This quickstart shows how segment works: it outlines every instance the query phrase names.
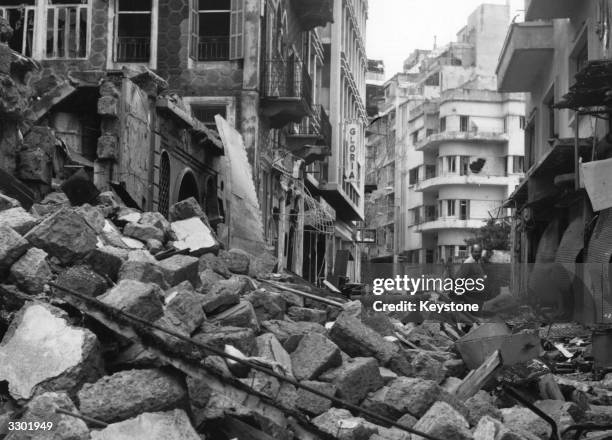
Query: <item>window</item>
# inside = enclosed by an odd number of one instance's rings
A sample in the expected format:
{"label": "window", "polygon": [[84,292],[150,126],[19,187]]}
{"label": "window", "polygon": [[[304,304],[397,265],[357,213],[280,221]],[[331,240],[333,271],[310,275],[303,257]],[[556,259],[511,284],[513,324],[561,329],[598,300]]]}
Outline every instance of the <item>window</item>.
{"label": "window", "polygon": [[459,245],[458,248],[458,256],[460,260],[463,260],[468,257],[468,250],[466,245]]}
{"label": "window", "polygon": [[116,61],[123,62],[148,62],[150,58],[151,44],[152,6],[152,0],[117,0],[116,31]]}
{"label": "window", "polygon": [[415,145],[417,144],[418,140],[419,130],[417,130],[412,133],[412,144]]}
{"label": "window", "polygon": [[515,173],[523,173],[524,171],[524,157],[522,156],[512,156],[513,161],[513,165],[512,172]]}
{"label": "window", "polygon": [[451,217],[455,216],[455,200],[447,200],[447,214],[450,218]]}
{"label": "window", "polygon": [[464,176],[468,175],[469,171],[469,167],[470,157],[468,156],[460,156],[460,176]]}
{"label": "window", "polygon": [[46,58],[85,58],[87,55],[87,44],[89,28],[88,15],[88,6],[87,1],[75,0],[63,0],[54,5],[50,0],[47,6],[46,49],[45,54]]}
{"label": "window", "polygon": [[440,75],[439,73],[435,73],[428,77],[425,82],[425,85],[430,86],[439,86],[440,84]]}
{"label": "window", "polygon": [[226,106],[212,106],[192,105],[192,113],[194,117],[204,124],[209,128],[216,130],[215,115],[219,114],[224,118],[226,118]]}
{"label": "window", "polygon": [[462,220],[467,220],[469,217],[469,204],[470,206],[469,200],[460,200],[459,203],[459,219]]}
{"label": "window", "polygon": [[524,130],[526,125],[526,121],[525,116],[520,116],[519,119],[519,128],[522,130]]}
{"label": "window", "polygon": [[584,44],[577,52],[574,58],[574,72],[577,73],[581,71],[585,67],[588,62],[588,44]]}
{"label": "window", "polygon": [[425,206],[425,213],[426,221],[433,221],[437,219],[436,206],[434,205],[429,205]]}
{"label": "window", "polygon": [[418,167],[410,170],[409,171],[409,184],[412,185],[416,184],[418,181],[418,171],[419,171]]}
{"label": "window", "polygon": [[468,132],[469,130],[469,116],[460,116],[460,131],[463,132]]}
{"label": "window", "polygon": [[505,117],[503,119],[503,133],[508,133],[508,119],[509,118]]}
{"label": "window", "polygon": [[446,130],[446,117],[441,117],[440,120],[440,132],[445,132]]}
{"label": "window", "polygon": [[554,92],[555,86],[553,85],[548,92],[543,102],[545,108],[547,119],[546,118],[547,128],[547,134],[548,138],[554,138],[558,137],[556,133],[556,113],[557,111],[554,107],[554,98],[555,94]]}
{"label": "window", "polygon": [[192,0],[191,19],[191,32],[190,57],[198,61],[214,61],[238,59],[243,57],[243,24],[244,19],[243,6],[244,0]]}
{"label": "window", "polygon": [[449,173],[456,173],[456,157],[454,156],[447,156],[447,169]]}
{"label": "window", "polygon": [[525,128],[525,145],[526,161],[527,168],[531,167],[535,161],[535,135],[536,131],[535,120],[535,116]]}
{"label": "window", "polygon": [[13,4],[10,6],[0,7],[0,17],[5,18],[13,29],[13,34],[10,40],[7,42],[10,48],[26,56],[32,56],[32,48],[34,36],[35,10],[34,12],[34,0],[27,1],[21,0],[5,2],[2,4]]}
{"label": "window", "polygon": [[434,165],[425,165],[425,179],[431,179],[436,177],[436,166]]}
{"label": "window", "polygon": [[421,212],[420,208],[414,208],[413,211],[413,216],[414,220],[413,224],[420,224],[421,222]]}

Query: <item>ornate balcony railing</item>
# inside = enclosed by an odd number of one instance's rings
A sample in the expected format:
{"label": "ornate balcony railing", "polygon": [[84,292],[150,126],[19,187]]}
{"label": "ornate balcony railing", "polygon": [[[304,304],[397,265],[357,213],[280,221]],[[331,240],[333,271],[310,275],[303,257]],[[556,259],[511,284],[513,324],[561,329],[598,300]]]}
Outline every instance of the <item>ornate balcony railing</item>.
{"label": "ornate balcony railing", "polygon": [[150,37],[129,37],[125,36],[123,37],[118,37],[117,44],[117,61],[122,62],[148,62],[150,58]]}
{"label": "ornate balcony railing", "polygon": [[223,61],[229,59],[229,36],[200,36],[198,42],[198,61]]}

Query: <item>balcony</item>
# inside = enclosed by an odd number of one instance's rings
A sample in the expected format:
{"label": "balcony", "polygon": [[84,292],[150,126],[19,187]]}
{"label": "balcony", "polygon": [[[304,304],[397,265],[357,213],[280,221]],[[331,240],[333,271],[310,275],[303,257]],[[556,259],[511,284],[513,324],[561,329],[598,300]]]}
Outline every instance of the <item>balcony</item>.
{"label": "balcony", "polygon": [[225,35],[226,36],[201,36],[198,38],[197,61],[224,61],[229,60],[229,36]]}
{"label": "balcony", "polygon": [[448,173],[440,175],[435,175],[418,182],[415,188],[417,192],[437,191],[441,186],[456,185],[468,185],[491,186],[504,186],[508,185],[508,178],[504,175],[499,176],[474,174],[470,173],[466,175],[461,175],[458,173]]}
{"label": "balcony", "polygon": [[137,37],[125,36],[123,37],[118,37],[117,46],[117,62],[133,62],[137,63],[142,62],[149,62],[150,56],[150,37]]}
{"label": "balcony", "polygon": [[580,5],[581,2],[574,0],[525,0],[525,17],[526,21],[543,20],[562,18],[569,18],[576,7]]}
{"label": "balcony", "polygon": [[504,133],[482,132],[473,131],[467,132],[462,132],[446,131],[444,132],[431,134],[420,141],[415,145],[415,150],[422,151],[435,150],[442,144],[448,142],[463,142],[486,143],[503,143],[508,141],[508,136]]}
{"label": "balcony", "polygon": [[272,128],[281,128],[289,123],[299,123],[306,116],[311,115],[312,93],[312,81],[305,66],[299,61],[269,60],[264,63],[265,70],[263,79],[261,105],[263,114],[268,117]]}
{"label": "balcony", "polygon": [[478,229],[484,225],[486,220],[485,218],[479,219],[473,218],[462,220],[452,217],[439,217],[428,221],[424,221],[418,224],[416,228],[418,232],[433,232],[441,230],[456,229]]}
{"label": "balcony", "polygon": [[286,139],[287,149],[293,154],[305,160],[306,165],[318,160],[322,160],[327,156],[331,155],[331,125],[327,113],[323,107],[319,105],[314,108],[312,114],[303,120],[298,124],[292,124],[286,134]]}
{"label": "balcony", "polygon": [[512,24],[505,40],[499,60],[496,73],[498,77],[498,90],[502,92],[529,92],[532,88],[533,84],[539,81],[551,64],[554,54],[554,35],[553,24],[549,22],[528,22]]}
{"label": "balcony", "polygon": [[333,22],[333,0],[293,0],[292,5],[296,13],[296,16],[300,23],[302,31],[308,31],[320,26],[324,26],[328,23]]}

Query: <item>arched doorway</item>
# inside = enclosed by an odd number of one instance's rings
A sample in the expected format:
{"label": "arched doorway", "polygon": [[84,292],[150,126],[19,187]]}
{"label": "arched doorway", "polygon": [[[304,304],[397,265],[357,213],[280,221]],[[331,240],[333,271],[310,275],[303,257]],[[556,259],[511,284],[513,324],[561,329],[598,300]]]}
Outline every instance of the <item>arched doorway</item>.
{"label": "arched doorway", "polygon": [[194,197],[200,203],[199,192],[197,182],[194,175],[191,171],[187,171],[183,176],[179,189],[178,201],[184,200],[190,197]]}

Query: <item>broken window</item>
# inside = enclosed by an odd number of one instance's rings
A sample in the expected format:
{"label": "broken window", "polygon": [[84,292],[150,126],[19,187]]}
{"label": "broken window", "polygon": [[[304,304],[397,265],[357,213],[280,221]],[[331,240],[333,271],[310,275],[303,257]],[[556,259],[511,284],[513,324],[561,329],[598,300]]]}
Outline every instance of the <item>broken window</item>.
{"label": "broken window", "polygon": [[190,56],[197,61],[213,61],[230,60],[243,58],[243,44],[244,0],[192,0],[191,21],[191,41]]}
{"label": "broken window", "polygon": [[32,56],[32,48],[34,36],[35,10],[34,12],[34,0],[26,1],[22,0],[14,1],[2,2],[5,6],[0,6],[0,17],[5,18],[13,29],[13,34],[11,38],[8,42],[10,48],[26,56]]}
{"label": "broken window", "polygon": [[120,62],[148,62],[150,58],[151,34],[151,25],[152,7],[151,0],[117,0],[116,31],[116,60]]}
{"label": "broken window", "polygon": [[460,131],[463,132],[468,132],[469,130],[469,116],[465,116],[464,115],[460,116]]}
{"label": "broken window", "polygon": [[226,107],[217,105],[218,106],[214,106],[192,105],[192,112],[193,116],[201,122],[205,124],[209,128],[215,130],[217,129],[215,119],[215,115],[218,114],[224,118],[226,118]]}
{"label": "broken window", "polygon": [[470,212],[469,214],[469,209],[470,201],[468,200],[460,200],[459,203],[459,219],[462,220],[466,220],[469,218]]}
{"label": "broken window", "polygon": [[87,0],[63,0],[56,4],[52,0],[48,0],[47,10],[46,43],[46,50],[45,54],[46,58],[85,58],[87,55],[87,44],[89,28],[88,9],[88,4]]}

